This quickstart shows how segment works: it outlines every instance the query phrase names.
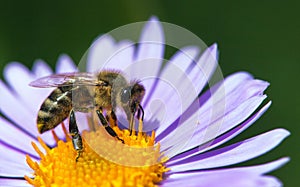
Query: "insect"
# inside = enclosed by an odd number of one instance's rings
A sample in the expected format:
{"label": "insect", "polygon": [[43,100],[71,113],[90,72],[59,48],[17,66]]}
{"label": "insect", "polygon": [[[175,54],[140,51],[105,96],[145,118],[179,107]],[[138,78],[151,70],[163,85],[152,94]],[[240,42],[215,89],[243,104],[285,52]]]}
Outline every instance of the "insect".
{"label": "insect", "polygon": [[[96,74],[92,73],[83,72],[56,74],[40,78],[30,83],[30,86],[42,88],[57,87],[52,92],[45,100],[41,106],[37,118],[37,127],[39,132],[43,133],[54,128],[64,120],[69,117],[69,132],[72,138],[73,147],[78,153],[76,160],[78,159],[83,148],[82,139],[77,125],[74,111],[85,112],[93,112],[95,111],[102,124],[105,128],[108,134],[118,139],[124,143],[124,141],[118,137],[115,131],[109,125],[108,121],[117,123],[117,119],[115,112],[116,108],[119,107],[123,109],[126,114],[129,124],[130,136],[132,133],[135,116],[136,117],[143,120],[144,113],[141,102],[145,93],[145,87],[137,81],[129,83],[122,74],[121,72],[108,70],[106,71],[102,71]],[[104,117],[103,111],[106,111],[106,117]]]}

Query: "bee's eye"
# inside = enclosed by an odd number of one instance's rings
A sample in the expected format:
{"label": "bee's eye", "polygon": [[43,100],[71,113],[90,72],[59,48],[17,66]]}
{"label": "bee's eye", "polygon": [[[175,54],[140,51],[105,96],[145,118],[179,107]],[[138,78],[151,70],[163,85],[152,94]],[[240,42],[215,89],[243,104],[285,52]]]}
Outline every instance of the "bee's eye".
{"label": "bee's eye", "polygon": [[122,89],[121,94],[121,102],[123,103],[127,103],[129,101],[131,94],[131,88],[129,87]]}

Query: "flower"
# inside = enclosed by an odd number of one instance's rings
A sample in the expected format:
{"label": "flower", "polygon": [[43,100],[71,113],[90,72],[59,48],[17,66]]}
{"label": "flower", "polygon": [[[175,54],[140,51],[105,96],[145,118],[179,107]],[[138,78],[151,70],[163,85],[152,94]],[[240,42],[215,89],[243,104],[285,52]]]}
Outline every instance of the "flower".
{"label": "flower", "polygon": [[[41,135],[37,131],[35,119],[40,105],[53,89],[36,89],[28,87],[28,83],[40,77],[53,74],[48,65],[40,60],[36,61],[31,71],[19,63],[15,62],[8,64],[3,73],[7,83],[0,81],[0,107],[2,115],[0,119],[0,148],[1,152],[0,177],[0,186],[31,186],[27,181],[31,182],[37,178],[43,178],[43,172],[56,169],[51,164],[57,163],[72,169],[59,171],[55,174],[46,176],[45,180],[61,179],[69,182],[76,179],[64,179],[61,175],[72,173],[78,165],[85,171],[85,156],[89,155],[89,159],[96,157],[107,164],[100,167],[121,167],[118,174],[126,177],[120,181],[133,182],[126,184],[136,185],[136,180],[142,180],[145,175],[155,177],[150,179],[155,185],[167,187],[176,186],[281,186],[281,182],[276,177],[265,175],[288,162],[289,158],[282,158],[265,164],[241,167],[225,167],[246,161],[261,155],[276,147],[290,133],[284,129],[276,129],[228,146],[218,148],[223,144],[241,133],[256,121],[270,106],[271,101],[259,108],[266,97],[263,92],[269,86],[267,82],[255,79],[248,72],[238,72],[227,77],[206,91],[203,89],[217,67],[217,44],[210,46],[198,58],[199,50],[193,46],[182,47],[161,70],[165,40],[162,25],[154,16],[145,26],[137,46],[129,40],[116,42],[110,35],[105,35],[96,40],[89,51],[87,62],[87,71],[95,71],[103,68],[120,69],[131,76],[141,80],[147,90],[142,104],[145,110],[145,118],[143,126],[148,133],[155,129],[157,134],[137,133],[134,137],[138,148],[159,142],[155,150],[159,150],[158,155],[162,159],[151,165],[143,167],[148,171],[127,170],[127,167],[136,169],[140,166],[122,166],[114,160],[105,161],[92,151],[85,150],[76,167],[70,164],[67,157],[74,154],[67,131],[56,128],[52,133],[45,133]],[[78,71],[71,59],[66,55],[61,55],[56,66],[56,73],[71,72]],[[103,172],[101,180],[109,178],[107,185],[118,185],[117,179]],[[128,136],[128,131],[113,127],[119,136],[125,139],[133,136]],[[126,120],[122,119],[122,114],[120,110],[117,114],[120,124],[126,125]],[[68,156],[59,158],[51,155],[64,154]],[[129,181],[129,176],[139,176],[133,181]],[[99,169],[97,164],[92,172]],[[199,92],[203,92],[200,97],[196,97]],[[123,145],[121,142],[113,141],[119,143],[113,145]],[[83,182],[85,176],[79,177]],[[95,134],[87,134],[87,138]],[[36,176],[32,175],[33,169]],[[95,180],[89,175],[90,180]],[[41,164],[37,166],[40,159]],[[155,168],[150,171],[150,167]]]}

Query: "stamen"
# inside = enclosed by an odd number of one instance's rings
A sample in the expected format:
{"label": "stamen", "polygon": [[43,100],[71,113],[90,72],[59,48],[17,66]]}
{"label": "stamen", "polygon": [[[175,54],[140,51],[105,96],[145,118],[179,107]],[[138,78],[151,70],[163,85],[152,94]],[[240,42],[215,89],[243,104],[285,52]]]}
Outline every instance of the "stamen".
{"label": "stamen", "polygon": [[45,156],[42,152],[37,146],[34,142],[31,142],[32,145],[34,149],[38,154],[42,160],[45,159]]}
{"label": "stamen", "polygon": [[54,140],[55,138],[56,144],[57,144],[60,139],[59,138],[53,129],[52,132],[51,130]]}
{"label": "stamen", "polygon": [[118,187],[125,186],[155,186],[164,179],[164,173],[169,170],[164,165],[167,159],[160,154],[160,144],[155,142],[155,132],[153,131],[150,136],[142,132],[143,126],[142,119],[139,123],[138,133],[134,132],[131,136],[129,130],[121,130],[116,126],[112,127],[119,137],[124,140],[124,144],[116,139],[109,136],[103,127],[97,127],[97,131],[84,131],[82,134],[84,147],[80,156],[76,163],[76,157],[77,153],[74,149],[70,138],[63,123],[62,128],[66,136],[66,142],[59,139],[54,131],[53,136],[57,142],[57,146],[51,149],[46,144],[40,137],[38,140],[42,147],[46,150],[46,155],[41,151],[35,143],[31,143],[41,159],[39,164],[31,159],[27,154],[26,159],[26,163],[34,170],[33,177],[24,176],[28,183],[34,186],[114,186]]}
{"label": "stamen", "polygon": [[48,155],[50,151],[50,149],[43,140],[39,137],[38,136],[38,140],[40,144],[47,153]]}
{"label": "stamen", "polygon": [[71,138],[68,133],[64,123],[62,121],[62,129],[66,138],[67,141],[71,141]]}

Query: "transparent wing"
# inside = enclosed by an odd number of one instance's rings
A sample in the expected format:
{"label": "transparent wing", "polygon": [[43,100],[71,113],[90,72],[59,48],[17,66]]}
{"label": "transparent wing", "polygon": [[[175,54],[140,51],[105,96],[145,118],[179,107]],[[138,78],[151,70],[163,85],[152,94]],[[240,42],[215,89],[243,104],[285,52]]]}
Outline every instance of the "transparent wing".
{"label": "transparent wing", "polygon": [[29,85],[33,87],[46,88],[53,87],[74,86],[80,85],[91,86],[104,86],[108,84],[104,81],[98,80],[96,74],[92,73],[82,72],[75,72],[73,73],[69,73],[55,74],[48,76],[40,78],[30,83]]}

